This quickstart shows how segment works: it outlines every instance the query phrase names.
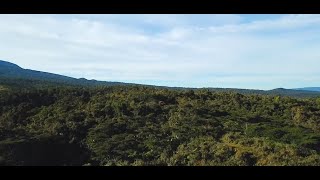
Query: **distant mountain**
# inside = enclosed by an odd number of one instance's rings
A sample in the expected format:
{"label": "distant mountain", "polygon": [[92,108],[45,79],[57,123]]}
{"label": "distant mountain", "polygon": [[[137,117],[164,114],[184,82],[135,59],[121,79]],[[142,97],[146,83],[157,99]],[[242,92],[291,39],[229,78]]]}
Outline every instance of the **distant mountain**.
{"label": "distant mountain", "polygon": [[243,94],[255,94],[277,96],[286,96],[302,98],[315,97],[320,97],[320,88],[310,88],[292,89],[288,89],[280,88],[267,91],[261,90],[242,89],[230,88],[194,88],[176,87],[158,86],[137,84],[131,83],[113,82],[92,80],[88,80],[84,78],[79,78],[79,79],[56,74],[51,73],[32,70],[28,69],[24,69],[17,65],[9,62],[0,60],[0,89],[4,90],[10,87],[10,89],[17,89],[40,88],[38,87],[45,88],[49,86],[83,86],[87,87],[98,86],[104,86],[127,85],[136,85],[156,88],[176,90],[188,90],[207,89],[211,91],[224,92],[233,92]]}
{"label": "distant mountain", "polygon": [[303,88],[298,88],[294,90],[298,90],[309,91],[320,92],[320,87],[307,87]]}
{"label": "distant mountain", "polygon": [[227,88],[209,88],[210,90],[224,92],[234,92],[242,94],[254,94],[261,95],[280,96],[286,96],[299,98],[320,97],[320,92],[306,91],[300,90],[296,90],[281,88],[274,89],[272,90],[261,90],[245,89]]}
{"label": "distant mountain", "polygon": [[8,62],[0,60],[0,70],[3,71],[11,69],[20,69],[22,68],[17,65],[9,62]]}
{"label": "distant mountain", "polygon": [[87,86],[108,85],[124,85],[127,83],[115,82],[109,82],[103,81],[89,80],[82,78],[78,79],[56,74],[27,69],[24,69],[17,65],[6,61],[0,60],[0,79],[1,81],[5,81],[16,80],[14,81],[23,80],[29,80],[35,81],[41,83],[42,81],[59,84],[76,85]]}

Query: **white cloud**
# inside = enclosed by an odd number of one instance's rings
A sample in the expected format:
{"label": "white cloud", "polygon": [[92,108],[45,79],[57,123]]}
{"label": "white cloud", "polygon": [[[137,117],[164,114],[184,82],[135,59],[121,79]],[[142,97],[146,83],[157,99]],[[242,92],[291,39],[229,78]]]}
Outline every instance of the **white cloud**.
{"label": "white cloud", "polygon": [[[154,82],[153,84],[168,85],[161,82],[173,82],[189,86],[222,86],[247,88],[274,88],[285,85],[289,87],[296,87],[298,82],[305,86],[315,86],[318,81],[318,73],[320,69],[319,56],[320,40],[318,36],[320,32],[320,15],[284,15],[277,18],[261,20],[255,20],[254,16],[224,15],[0,15],[0,59],[9,60],[26,68],[52,72],[77,77],[83,77],[101,80],[136,82]],[[251,20],[243,21],[250,16]]]}

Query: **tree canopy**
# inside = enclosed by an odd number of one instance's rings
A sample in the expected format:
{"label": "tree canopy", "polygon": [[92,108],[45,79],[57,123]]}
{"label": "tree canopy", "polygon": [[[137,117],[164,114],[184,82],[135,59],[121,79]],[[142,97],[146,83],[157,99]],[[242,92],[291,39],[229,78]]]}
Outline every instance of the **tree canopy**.
{"label": "tree canopy", "polygon": [[257,95],[243,94],[235,92],[223,92],[204,89],[195,90],[165,89],[152,87],[134,86],[93,87],[57,86],[52,85],[40,88],[24,89],[15,89],[8,86],[0,86],[0,164],[9,165],[115,165],[119,166],[124,165],[204,166],[227,166],[234,165],[238,166],[291,165],[320,165],[320,103],[319,98],[309,98],[299,99],[281,96]]}

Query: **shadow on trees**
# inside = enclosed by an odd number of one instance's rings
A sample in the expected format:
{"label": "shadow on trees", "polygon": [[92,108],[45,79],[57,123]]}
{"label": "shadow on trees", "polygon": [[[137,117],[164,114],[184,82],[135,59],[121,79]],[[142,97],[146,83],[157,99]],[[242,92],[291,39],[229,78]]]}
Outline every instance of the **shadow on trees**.
{"label": "shadow on trees", "polygon": [[63,166],[80,166],[84,164],[89,159],[87,151],[78,144],[71,144],[67,142],[59,141],[28,141],[30,142],[9,143],[0,145],[0,159],[2,160],[1,165],[10,166]]}

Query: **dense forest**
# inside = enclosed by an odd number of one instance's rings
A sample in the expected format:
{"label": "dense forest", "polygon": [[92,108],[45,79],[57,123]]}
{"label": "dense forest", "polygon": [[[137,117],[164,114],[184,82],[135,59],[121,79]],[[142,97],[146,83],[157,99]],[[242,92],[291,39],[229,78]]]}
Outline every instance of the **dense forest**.
{"label": "dense forest", "polygon": [[43,72],[24,69],[14,64],[4,61],[0,61],[0,165],[15,166],[46,165],[69,166],[223,166],[267,166],[320,165],[320,92],[299,90],[281,89],[281,88],[268,91],[239,89],[207,88],[198,89],[194,88],[170,87],[132,84],[116,82],[108,82],[74,78]]}
{"label": "dense forest", "polygon": [[0,165],[18,165],[101,166],[151,166],[155,165],[170,166],[264,166],[320,165],[320,97],[301,98],[273,95],[245,94],[234,92],[217,91],[210,89],[170,89],[133,85],[121,86],[97,86],[93,87],[57,85],[48,83],[42,87],[34,81],[24,82],[28,84],[36,83],[33,88],[19,88],[13,83],[0,83]]}

